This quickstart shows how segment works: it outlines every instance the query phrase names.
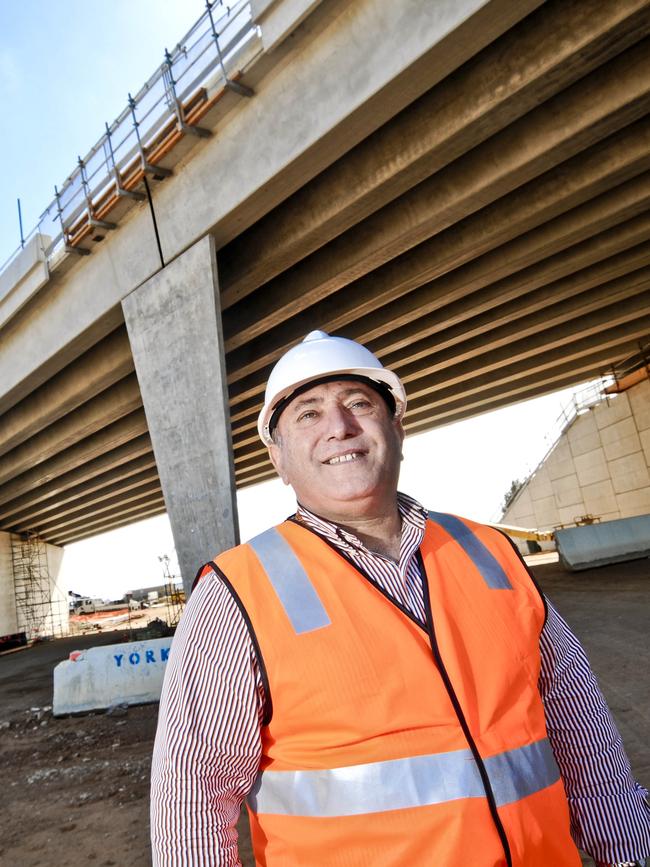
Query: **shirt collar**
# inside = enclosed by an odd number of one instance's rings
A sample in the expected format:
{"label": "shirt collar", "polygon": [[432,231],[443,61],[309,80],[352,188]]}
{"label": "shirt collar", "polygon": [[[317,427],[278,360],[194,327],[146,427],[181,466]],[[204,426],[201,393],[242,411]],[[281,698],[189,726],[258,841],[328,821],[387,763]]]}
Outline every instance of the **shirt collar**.
{"label": "shirt collar", "polygon": [[[296,517],[311,529],[325,536],[342,548],[361,550],[367,550],[358,537],[334,523],[317,515],[298,503]],[[423,506],[413,498],[397,491],[397,505],[403,523],[402,538],[405,537],[405,525],[417,532],[420,542],[424,532],[427,514]]]}

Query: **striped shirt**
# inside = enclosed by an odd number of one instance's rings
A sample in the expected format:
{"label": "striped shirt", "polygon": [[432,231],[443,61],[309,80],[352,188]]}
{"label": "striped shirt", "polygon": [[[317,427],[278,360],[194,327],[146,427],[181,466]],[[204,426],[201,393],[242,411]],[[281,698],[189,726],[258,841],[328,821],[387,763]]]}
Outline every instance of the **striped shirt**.
{"label": "striped shirt", "polygon": [[[233,867],[240,864],[235,827],[243,801],[256,779],[262,753],[261,732],[265,695],[256,654],[244,618],[224,583],[212,571],[200,581],[190,599],[176,633],[163,688],[152,768],[151,811],[153,867]],[[599,861],[610,863],[644,858],[650,851],[650,811],[645,799],[647,792],[634,781],[621,739],[580,644],[553,606],[548,602],[548,616],[540,638],[541,666],[539,689],[543,700],[549,740],[560,769],[569,802],[572,834],[577,845]],[[398,563],[367,549],[356,536],[300,507],[295,517],[338,548],[377,583],[385,593],[424,624],[425,613],[422,576],[415,556],[424,535],[426,512],[416,501],[399,493],[398,505],[403,524]]]}

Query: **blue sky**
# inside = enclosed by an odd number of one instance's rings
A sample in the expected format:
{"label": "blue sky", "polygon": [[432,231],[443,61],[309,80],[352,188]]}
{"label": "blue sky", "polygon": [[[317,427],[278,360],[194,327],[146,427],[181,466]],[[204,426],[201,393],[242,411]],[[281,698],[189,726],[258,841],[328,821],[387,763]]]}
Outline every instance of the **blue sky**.
{"label": "blue sky", "polygon": [[165,47],[172,49],[205,10],[204,0],[111,0],[105,3],[89,3],[78,0],[0,0],[0,102],[3,118],[3,133],[0,137],[0,264],[20,243],[16,199],[21,198],[25,236],[33,228],[54,195],[54,184],[60,187],[67,176],[76,168],[78,154],[83,157],[103,134],[105,122],[112,122],[125,106],[128,92],[136,92],[163,61]]}
{"label": "blue sky", "polygon": [[[103,133],[105,121],[111,122],[125,106],[128,92],[136,92],[163,60],[164,50],[177,44],[205,10],[204,0],[120,0],[90,4],[76,0],[21,0],[0,0],[0,95],[3,117],[3,133],[0,137],[0,264],[19,244],[16,198],[21,197],[25,235],[32,229],[53,197],[54,183],[60,186],[76,165],[77,155],[85,155]],[[512,479],[524,477],[538,462],[548,447],[546,436],[571,392],[563,392],[407,439],[400,487],[418,498],[429,508],[452,511],[480,520],[492,520]],[[168,519],[164,515],[66,548],[61,583],[86,595],[114,597],[129,589],[158,583],[162,578],[158,555],[174,553]],[[238,497],[242,540],[286,516],[293,509],[292,493],[276,481],[244,490]]]}

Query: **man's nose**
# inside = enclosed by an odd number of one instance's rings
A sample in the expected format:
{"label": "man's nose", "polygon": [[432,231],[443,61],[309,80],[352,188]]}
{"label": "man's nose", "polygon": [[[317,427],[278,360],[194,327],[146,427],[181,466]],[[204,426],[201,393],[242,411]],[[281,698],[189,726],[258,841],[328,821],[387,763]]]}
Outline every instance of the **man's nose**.
{"label": "man's nose", "polygon": [[344,439],[358,434],[358,424],[354,416],[343,406],[338,405],[334,405],[327,409],[325,420],[326,424],[326,436],[330,439]]}

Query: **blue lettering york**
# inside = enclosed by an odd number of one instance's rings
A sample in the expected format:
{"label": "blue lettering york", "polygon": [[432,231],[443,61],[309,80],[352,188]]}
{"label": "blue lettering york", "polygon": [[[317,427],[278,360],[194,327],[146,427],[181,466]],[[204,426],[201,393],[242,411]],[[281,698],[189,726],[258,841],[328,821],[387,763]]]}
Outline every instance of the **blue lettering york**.
{"label": "blue lettering york", "polygon": [[151,663],[155,662],[155,658],[154,653],[152,650],[146,650],[145,656],[146,660],[147,663]]}
{"label": "blue lettering york", "polygon": [[161,660],[162,662],[166,662],[168,658],[170,648],[161,648]]}
{"label": "blue lettering york", "polygon": [[135,665],[139,664],[140,660],[140,655],[136,652],[132,652],[129,656],[129,661],[131,665]]}
{"label": "blue lettering york", "polygon": [[120,655],[114,655],[114,658],[116,662],[117,667],[121,667],[121,662],[123,658],[123,654],[118,654]]}

